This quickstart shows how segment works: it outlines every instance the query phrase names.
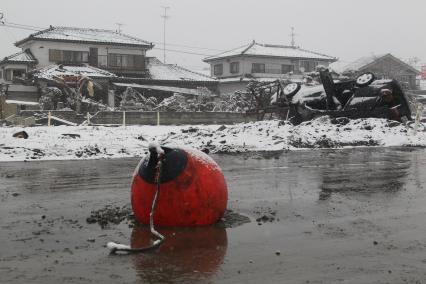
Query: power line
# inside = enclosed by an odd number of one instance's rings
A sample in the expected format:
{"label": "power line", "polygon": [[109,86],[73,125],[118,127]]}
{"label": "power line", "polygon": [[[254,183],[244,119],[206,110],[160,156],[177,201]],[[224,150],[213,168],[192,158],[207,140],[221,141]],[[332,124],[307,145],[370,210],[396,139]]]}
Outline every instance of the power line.
{"label": "power line", "polygon": [[[167,43],[167,45],[171,46],[182,47],[194,49],[205,50],[207,50],[219,52],[224,52],[224,50],[217,49],[204,47],[196,46],[186,45],[171,43]],[[157,42],[153,41],[152,43],[159,44],[163,44],[163,42]]]}
{"label": "power line", "polygon": [[44,28],[35,26],[20,24],[10,22],[6,21],[5,20],[2,24],[2,25],[14,28],[21,29],[29,30],[34,31],[40,31],[46,29]]}
{"label": "power line", "polygon": [[187,54],[201,56],[212,56],[212,54],[206,54],[193,52],[178,50],[172,49],[156,48],[155,47],[151,49],[159,50],[163,50],[173,52]]}

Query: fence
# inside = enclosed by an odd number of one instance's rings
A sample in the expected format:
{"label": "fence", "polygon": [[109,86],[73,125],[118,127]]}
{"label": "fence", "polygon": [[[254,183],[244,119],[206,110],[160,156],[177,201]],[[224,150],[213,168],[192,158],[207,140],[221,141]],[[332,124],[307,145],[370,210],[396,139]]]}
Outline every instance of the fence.
{"label": "fence", "polygon": [[[241,113],[219,112],[151,112],[129,111],[124,112],[120,111],[103,111],[91,116],[90,123],[95,124],[122,125],[124,120],[125,125],[181,125],[212,124],[229,124],[249,122],[257,120],[256,115]],[[87,120],[87,115],[79,114],[73,111],[51,111],[51,115],[79,124]],[[20,116],[24,117],[46,115],[47,118],[48,111],[21,111]]]}

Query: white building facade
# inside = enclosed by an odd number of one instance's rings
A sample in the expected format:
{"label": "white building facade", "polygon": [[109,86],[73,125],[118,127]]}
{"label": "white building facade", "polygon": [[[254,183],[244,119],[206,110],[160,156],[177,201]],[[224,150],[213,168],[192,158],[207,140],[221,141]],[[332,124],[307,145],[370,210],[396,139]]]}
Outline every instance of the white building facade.
{"label": "white building facade", "polygon": [[306,50],[293,46],[262,44],[253,41],[252,43],[217,55],[205,58],[203,61],[210,65],[211,76],[219,79],[220,83],[221,93],[233,92],[244,88],[248,81],[252,78],[262,80],[274,80],[280,78],[288,78],[301,77],[305,73],[314,71],[318,64],[327,67],[331,63],[337,61],[337,58],[319,53]]}

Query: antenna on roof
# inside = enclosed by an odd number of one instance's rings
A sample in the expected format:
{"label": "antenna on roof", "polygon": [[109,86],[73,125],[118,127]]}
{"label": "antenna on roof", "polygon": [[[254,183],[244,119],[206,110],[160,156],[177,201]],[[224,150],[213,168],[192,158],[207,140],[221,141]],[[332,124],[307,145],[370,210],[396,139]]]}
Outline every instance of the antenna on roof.
{"label": "antenna on roof", "polygon": [[167,14],[167,9],[170,9],[170,7],[164,6],[161,7],[164,9],[164,14],[160,16],[163,18],[163,29],[164,27],[163,34],[163,62],[165,65],[166,61],[166,20],[171,17],[168,15]]}
{"label": "antenna on roof", "polygon": [[122,26],[124,26],[124,24],[122,23],[115,23],[117,26],[117,32],[120,33],[122,32]]}
{"label": "antenna on roof", "polygon": [[294,33],[294,27],[291,27],[291,35],[290,33],[291,39],[291,47],[295,48],[296,47],[295,40],[295,36],[298,35]]}

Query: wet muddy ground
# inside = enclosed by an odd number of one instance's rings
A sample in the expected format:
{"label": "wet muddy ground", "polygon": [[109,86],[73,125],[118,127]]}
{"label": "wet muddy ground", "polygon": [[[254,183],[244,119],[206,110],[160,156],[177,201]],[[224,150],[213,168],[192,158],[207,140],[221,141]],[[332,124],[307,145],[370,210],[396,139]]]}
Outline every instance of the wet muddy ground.
{"label": "wet muddy ground", "polygon": [[345,150],[327,150],[229,155],[211,155],[222,168],[228,183],[229,191],[228,213],[222,225],[193,229],[160,229],[168,238],[159,250],[144,255],[111,256],[105,246],[108,240],[141,247],[150,241],[147,228],[135,226],[128,207],[130,178],[138,159],[85,161],[0,163],[0,283],[426,283],[426,150],[409,148],[362,148]]}

